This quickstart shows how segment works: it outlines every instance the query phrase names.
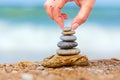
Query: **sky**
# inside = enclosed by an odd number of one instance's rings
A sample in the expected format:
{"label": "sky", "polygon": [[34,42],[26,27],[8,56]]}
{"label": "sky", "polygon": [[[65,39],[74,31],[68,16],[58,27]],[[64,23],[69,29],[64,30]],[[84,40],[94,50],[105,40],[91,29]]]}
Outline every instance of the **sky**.
{"label": "sky", "polygon": [[[0,5],[21,5],[32,6],[39,5],[43,5],[46,0],[0,0]],[[96,2],[95,6],[120,6],[120,0],[96,0]]]}

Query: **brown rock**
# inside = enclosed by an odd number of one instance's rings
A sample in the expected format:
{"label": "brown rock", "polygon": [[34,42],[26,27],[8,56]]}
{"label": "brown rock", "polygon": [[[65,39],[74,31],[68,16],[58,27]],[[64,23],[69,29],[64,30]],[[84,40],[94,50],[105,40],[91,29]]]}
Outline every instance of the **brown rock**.
{"label": "brown rock", "polygon": [[37,66],[36,63],[31,62],[27,61],[22,61],[18,63],[18,65],[20,68],[25,69],[26,67],[30,69],[36,69]]}
{"label": "brown rock", "polygon": [[48,67],[52,67],[52,68],[66,66],[84,66],[88,65],[88,58],[85,56],[80,55],[68,56],[61,56],[55,55],[49,58],[44,59],[43,63],[42,64],[43,66]]}
{"label": "brown rock", "polygon": [[63,35],[70,35],[75,34],[75,31],[71,31],[67,32],[62,32]]}

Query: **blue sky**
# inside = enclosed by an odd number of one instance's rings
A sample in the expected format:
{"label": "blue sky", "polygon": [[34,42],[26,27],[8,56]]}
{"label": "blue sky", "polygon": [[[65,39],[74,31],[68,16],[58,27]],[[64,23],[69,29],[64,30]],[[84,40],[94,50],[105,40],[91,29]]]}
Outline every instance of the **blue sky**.
{"label": "blue sky", "polygon": [[[32,6],[39,5],[45,4],[43,3],[47,0],[0,0],[0,5],[24,5],[29,6],[34,5]],[[120,6],[120,0],[96,0],[96,4],[94,5],[99,6]]]}

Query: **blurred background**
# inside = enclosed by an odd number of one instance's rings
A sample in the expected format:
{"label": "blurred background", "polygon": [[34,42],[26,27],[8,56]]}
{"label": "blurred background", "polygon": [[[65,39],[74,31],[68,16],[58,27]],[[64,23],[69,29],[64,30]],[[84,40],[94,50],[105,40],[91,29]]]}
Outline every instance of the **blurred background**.
{"label": "blurred background", "polygon": [[[49,18],[43,6],[45,0],[0,0],[0,63],[6,63],[17,62],[22,60],[37,61],[43,60],[46,57],[56,53],[57,48],[58,50],[57,44],[60,40],[59,38],[61,35],[61,30],[56,23]],[[90,59],[105,59],[114,57],[116,58],[120,58],[120,1],[106,0],[96,0],[95,6],[94,7],[87,21],[76,30],[77,41],[79,45],[78,48],[80,48],[81,52],[81,54],[87,55]],[[69,19],[65,21],[65,26],[70,26],[72,20],[77,14],[79,7],[76,6],[74,2],[71,2],[66,4],[62,11],[63,12],[67,13],[69,15]]]}

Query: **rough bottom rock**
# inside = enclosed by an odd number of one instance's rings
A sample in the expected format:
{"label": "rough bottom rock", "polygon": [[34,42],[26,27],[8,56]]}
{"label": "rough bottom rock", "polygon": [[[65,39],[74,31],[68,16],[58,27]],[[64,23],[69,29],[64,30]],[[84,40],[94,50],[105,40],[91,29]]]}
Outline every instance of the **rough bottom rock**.
{"label": "rough bottom rock", "polygon": [[87,66],[88,64],[88,58],[85,56],[80,55],[68,56],[62,56],[54,55],[50,57],[45,59],[44,60],[42,64],[44,67],[48,67],[55,68],[65,66]]}
{"label": "rough bottom rock", "polygon": [[80,50],[78,48],[75,48],[71,49],[59,49],[57,50],[57,54],[63,56],[67,56],[76,55],[80,53]]}

